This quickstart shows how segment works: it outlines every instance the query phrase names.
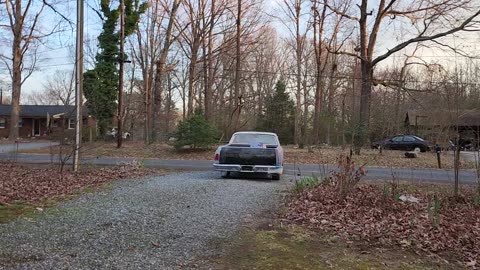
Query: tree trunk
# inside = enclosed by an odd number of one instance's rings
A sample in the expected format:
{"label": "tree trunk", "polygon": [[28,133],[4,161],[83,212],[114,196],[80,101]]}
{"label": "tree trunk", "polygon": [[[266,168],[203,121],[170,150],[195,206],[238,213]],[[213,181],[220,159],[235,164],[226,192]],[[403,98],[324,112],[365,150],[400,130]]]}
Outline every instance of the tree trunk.
{"label": "tree trunk", "polygon": [[345,107],[346,91],[342,98],[341,121],[341,139],[342,145],[341,143],[342,149],[343,150],[345,150],[346,146],[345,126]]}
{"label": "tree trunk", "polygon": [[322,60],[323,44],[322,40],[323,36],[324,24],[326,12],[326,5],[324,5],[321,16],[319,16],[317,8],[317,4],[315,0],[314,7],[314,20],[313,24],[314,40],[314,46],[316,65],[316,82],[315,93],[314,116],[313,129],[312,140],[312,144],[320,144],[320,124],[321,108],[323,96],[322,74],[323,74]]}
{"label": "tree trunk", "polygon": [[367,20],[368,15],[367,10],[367,0],[362,0],[360,7],[361,16],[359,21],[360,31],[360,46],[361,62],[360,60],[362,83],[360,97],[360,109],[359,118],[354,137],[354,151],[356,155],[360,155],[360,151],[366,140],[368,130],[371,89],[372,85],[373,68],[372,64],[373,44],[369,44]]}
{"label": "tree trunk", "polygon": [[308,131],[307,133],[308,125],[308,108],[309,104],[308,99],[308,91],[307,82],[306,78],[304,78],[303,83],[303,99],[304,105],[303,120],[302,135],[302,139],[299,145],[299,148],[303,149],[308,140],[307,141],[307,137]]}
{"label": "tree trunk", "polygon": [[328,125],[327,132],[327,144],[331,145],[332,128],[333,130],[335,117],[334,116],[334,108],[335,86],[334,88],[335,84],[334,85],[335,80],[334,78],[337,67],[336,58],[336,54],[332,54],[332,58],[330,74],[329,78],[328,95],[327,112],[328,116],[328,120],[327,125]]}
{"label": "tree trunk", "polygon": [[321,72],[320,67],[317,67],[316,78],[315,98],[314,111],[314,116],[313,131],[312,144],[319,144],[320,142],[320,124],[321,106],[321,102],[323,98],[323,93],[321,76]]}
{"label": "tree trunk", "polygon": [[[15,27],[15,32],[19,34],[14,34],[13,49],[13,65],[12,70],[13,74],[12,79],[12,87],[11,114],[9,126],[10,127],[9,134],[9,140],[16,140],[19,136],[19,127],[18,127],[20,111],[20,101],[22,81],[22,76],[21,69],[22,61],[21,44],[22,40],[21,31],[22,27],[20,22],[16,22]],[[17,6],[21,12],[21,6],[19,7]]]}
{"label": "tree trunk", "polygon": [[214,58],[213,57],[213,31],[215,24],[215,1],[211,1],[210,22],[208,36],[208,51],[207,55],[208,63],[206,66],[206,73],[208,77],[205,82],[206,83],[205,90],[205,117],[209,123],[213,123],[213,105],[212,101],[213,97],[213,92],[212,90],[214,78],[214,73],[215,73],[213,63]]}
{"label": "tree trunk", "polygon": [[188,106],[187,115],[190,116],[193,114],[194,108],[195,89],[194,86],[195,78],[195,74],[197,58],[197,52],[193,47],[196,47],[195,43],[192,47],[192,52],[191,59],[189,66],[188,83]]}
{"label": "tree trunk", "polygon": [[170,120],[171,116],[172,96],[172,87],[171,78],[170,74],[167,74],[167,82],[168,84],[166,102],[166,108],[165,127],[165,131],[168,135],[170,132]]}
{"label": "tree trunk", "polygon": [[301,77],[302,67],[301,69],[302,61],[302,38],[300,34],[300,17],[301,7],[299,2],[295,2],[295,9],[296,39],[296,73],[297,71],[296,78],[296,103],[295,107],[294,130],[294,144],[296,145],[300,144],[301,138],[300,124],[301,114],[301,97],[302,93],[301,84]]}
{"label": "tree trunk", "polygon": [[179,0],[174,0],[170,13],[170,17],[168,23],[167,29],[165,35],[165,39],[163,47],[161,51],[159,59],[157,62],[157,66],[155,80],[155,87],[154,96],[150,100],[148,111],[149,111],[151,119],[150,121],[151,126],[150,130],[151,132],[150,141],[146,142],[149,144],[152,143],[155,139],[156,132],[154,126],[154,121],[155,123],[153,104],[152,100],[157,103],[159,107],[154,109],[158,112],[160,109],[161,104],[162,86],[162,82],[164,74],[166,62],[171,43],[173,26],[175,18],[178,8],[179,4]]}
{"label": "tree trunk", "polygon": [[150,143],[151,143],[157,140],[156,119],[158,119],[158,113],[161,109],[162,98],[163,90],[163,79],[165,72],[165,63],[168,52],[169,51],[165,51],[165,54],[163,51],[157,64],[156,74],[155,81],[155,87],[154,91],[153,100],[151,100],[151,109],[150,113],[151,119],[151,139]]}
{"label": "tree trunk", "polygon": [[150,136],[151,134],[150,130],[151,126],[151,110],[152,108],[150,103],[151,101],[151,93],[152,89],[149,84],[148,79],[147,73],[143,72],[144,83],[145,95],[145,113],[144,117],[145,121],[144,132],[145,132],[144,136],[144,140],[145,144],[150,144],[151,142],[151,138]]}
{"label": "tree trunk", "polygon": [[361,148],[366,142],[368,134],[370,113],[370,105],[373,75],[373,68],[370,62],[366,61],[362,59],[361,61],[362,83],[361,87],[360,104],[360,108],[359,119],[357,127],[354,138],[354,148],[355,154],[359,155]]}

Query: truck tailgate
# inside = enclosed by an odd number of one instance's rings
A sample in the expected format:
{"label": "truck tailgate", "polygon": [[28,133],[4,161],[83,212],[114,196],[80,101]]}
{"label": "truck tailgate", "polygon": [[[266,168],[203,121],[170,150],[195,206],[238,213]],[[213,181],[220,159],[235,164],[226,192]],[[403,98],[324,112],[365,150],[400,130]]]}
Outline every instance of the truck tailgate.
{"label": "truck tailgate", "polygon": [[251,165],[277,165],[276,156],[276,149],[272,148],[261,148],[239,147],[223,147],[220,153],[219,162],[221,164],[228,164]]}

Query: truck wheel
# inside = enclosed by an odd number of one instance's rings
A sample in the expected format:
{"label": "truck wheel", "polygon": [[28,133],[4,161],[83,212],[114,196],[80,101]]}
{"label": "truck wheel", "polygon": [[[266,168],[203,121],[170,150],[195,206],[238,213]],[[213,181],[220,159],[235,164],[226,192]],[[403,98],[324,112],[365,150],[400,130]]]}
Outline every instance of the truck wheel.
{"label": "truck wheel", "polygon": [[272,179],[273,180],[280,180],[280,174],[273,174],[271,175]]}
{"label": "truck wheel", "polygon": [[221,175],[222,178],[229,178],[230,176],[230,172],[222,172]]}

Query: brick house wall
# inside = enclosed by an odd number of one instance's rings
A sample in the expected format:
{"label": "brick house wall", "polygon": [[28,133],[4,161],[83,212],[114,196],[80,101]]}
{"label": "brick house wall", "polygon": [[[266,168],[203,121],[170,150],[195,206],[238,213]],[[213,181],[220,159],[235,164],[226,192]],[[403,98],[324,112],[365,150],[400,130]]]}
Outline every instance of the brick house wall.
{"label": "brick house wall", "polygon": [[[73,133],[74,129],[74,125],[69,125],[69,119],[51,119],[52,123],[50,129],[50,133],[47,127],[47,118],[22,118],[23,125],[19,128],[19,136],[22,138],[29,138],[34,137],[48,139],[48,138],[57,136],[61,134],[65,134]],[[0,127],[0,138],[6,138],[9,136],[10,122],[10,118],[7,116],[0,116],[0,119],[5,119],[5,127]],[[94,118],[90,117],[85,117],[83,120],[83,129],[96,129],[96,122]],[[39,132],[34,135],[34,126],[39,123],[40,124],[38,129],[35,130]]]}
{"label": "brick house wall", "polygon": [[[75,106],[53,105],[20,105],[20,115],[19,136],[22,138],[32,138],[30,137],[51,139],[58,138],[64,139],[74,133],[75,127],[75,119],[74,121],[75,110]],[[8,137],[11,125],[10,121],[11,105],[0,104],[0,138],[4,138]],[[88,115],[86,107],[83,112],[83,136],[85,139],[87,133],[89,139],[96,137],[96,122],[94,118]],[[50,116],[50,127],[47,126],[47,116]],[[68,118],[73,117],[71,120]]]}

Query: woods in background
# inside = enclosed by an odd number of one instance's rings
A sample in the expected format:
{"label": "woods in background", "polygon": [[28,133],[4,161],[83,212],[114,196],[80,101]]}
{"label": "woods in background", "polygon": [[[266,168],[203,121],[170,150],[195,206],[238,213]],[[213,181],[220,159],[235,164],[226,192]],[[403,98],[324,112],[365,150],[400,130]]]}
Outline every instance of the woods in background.
{"label": "woods in background", "polygon": [[[125,98],[124,124],[138,139],[143,138],[147,144],[157,141],[166,141],[180,120],[184,121],[193,116],[196,109],[201,110],[209,124],[218,129],[220,140],[225,141],[236,130],[260,130],[278,132],[282,141],[303,147],[316,144],[353,145],[357,154],[369,141],[405,131],[404,120],[406,110],[439,108],[453,110],[478,109],[480,94],[478,87],[478,62],[472,58],[476,52],[469,51],[461,42],[477,37],[478,3],[473,0],[411,1],[389,0],[370,1],[364,0],[285,0],[272,2],[259,0],[150,0],[143,4],[137,1],[127,3],[132,20],[127,24],[129,36],[126,43],[131,63],[127,65],[128,80],[124,90]],[[104,17],[104,30],[100,36],[94,66],[85,75],[85,91],[87,102],[97,118],[107,121],[114,115],[117,100],[114,90],[117,73],[118,45],[116,2],[101,1],[99,13]],[[14,78],[13,91],[21,86]],[[458,57],[454,67],[450,63]],[[458,39],[452,46],[452,38]]]}

